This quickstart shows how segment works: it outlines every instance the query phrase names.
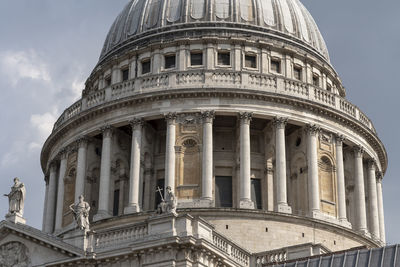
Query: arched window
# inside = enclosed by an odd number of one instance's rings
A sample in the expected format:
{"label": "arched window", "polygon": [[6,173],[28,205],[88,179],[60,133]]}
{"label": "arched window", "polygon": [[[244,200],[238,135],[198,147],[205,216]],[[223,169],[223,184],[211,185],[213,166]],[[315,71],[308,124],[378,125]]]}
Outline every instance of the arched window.
{"label": "arched window", "polygon": [[320,189],[321,209],[323,212],[336,217],[336,185],[334,167],[332,163],[331,159],[326,156],[322,156],[319,163],[319,175]]}

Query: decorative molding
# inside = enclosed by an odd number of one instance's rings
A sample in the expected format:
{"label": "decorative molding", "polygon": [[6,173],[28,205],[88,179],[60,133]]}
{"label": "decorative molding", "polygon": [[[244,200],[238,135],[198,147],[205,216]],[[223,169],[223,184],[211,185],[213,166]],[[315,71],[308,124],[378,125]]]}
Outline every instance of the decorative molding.
{"label": "decorative molding", "polygon": [[274,125],[276,129],[285,129],[286,125],[288,121],[288,118],[286,117],[280,117],[276,116],[273,120],[273,125]]}
{"label": "decorative molding", "polygon": [[321,128],[318,125],[314,124],[306,124],[305,128],[305,132],[310,135],[315,136],[321,132]]}
{"label": "decorative molding", "polygon": [[360,158],[362,158],[365,151],[365,150],[361,145],[357,145],[353,147],[353,150],[355,157]]}
{"label": "decorative molding", "polygon": [[344,141],[346,140],[345,136],[339,133],[336,133],[335,135],[336,145],[338,146],[342,146]]}
{"label": "decorative molding", "polygon": [[144,125],[144,123],[145,123],[143,118],[134,118],[130,120],[129,123],[131,126],[132,130],[141,130]]}
{"label": "decorative molding", "polygon": [[171,113],[164,114],[165,120],[166,120],[168,124],[175,124],[175,122],[177,118],[177,113],[173,112],[169,112]]}
{"label": "decorative molding", "polygon": [[380,171],[376,171],[376,179],[378,183],[381,183],[383,179],[383,173]]}
{"label": "decorative molding", "polygon": [[375,159],[369,159],[368,162],[368,170],[372,170],[375,171],[376,169],[377,164]]}
{"label": "decorative molding", "polygon": [[382,167],[385,170],[387,166],[387,155],[385,150],[381,141],[374,132],[355,118],[351,118],[343,112],[339,113],[317,103],[309,103],[298,98],[288,95],[281,95],[271,94],[267,92],[254,92],[254,90],[241,90],[238,92],[217,90],[213,88],[208,90],[203,88],[203,92],[198,92],[198,89],[176,90],[170,90],[167,92],[159,92],[156,96],[153,92],[149,93],[144,93],[111,103],[107,103],[107,106],[98,106],[94,111],[82,113],[60,124],[60,126],[54,129],[52,133],[43,146],[41,161],[42,169],[45,170],[49,155],[53,146],[69,132],[89,120],[111,111],[123,107],[141,104],[148,102],[177,98],[220,97],[233,97],[246,99],[250,97],[257,100],[294,106],[298,108],[303,108],[307,111],[340,124],[349,129],[356,132],[360,137],[365,139],[377,153]]}
{"label": "decorative molding", "polygon": [[251,120],[252,122],[253,113],[251,112],[240,112],[239,114],[239,118],[242,124],[250,124]]}
{"label": "decorative molding", "polygon": [[202,110],[201,115],[203,122],[204,123],[212,123],[215,118],[215,111],[213,110],[206,110],[208,111],[203,111]]}
{"label": "decorative molding", "polygon": [[78,148],[87,148],[88,142],[89,142],[89,138],[86,136],[83,136],[79,137],[76,141],[76,145],[77,143]]}
{"label": "decorative molding", "polygon": [[114,130],[114,128],[110,125],[105,125],[101,127],[100,130],[102,132],[103,138],[111,138],[113,134]]}

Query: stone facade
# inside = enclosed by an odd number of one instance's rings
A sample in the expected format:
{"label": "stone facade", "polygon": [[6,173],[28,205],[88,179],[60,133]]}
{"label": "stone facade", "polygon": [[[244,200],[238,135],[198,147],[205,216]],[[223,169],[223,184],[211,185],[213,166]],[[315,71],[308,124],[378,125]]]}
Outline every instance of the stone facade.
{"label": "stone facade", "polygon": [[[345,99],[346,93],[340,79],[330,63],[326,46],[311,16],[298,0],[254,1],[233,0],[177,1],[135,1],[130,2],[117,19],[108,35],[99,61],[87,81],[81,99],[65,110],[55,124],[53,131],[42,148],[41,161],[46,183],[46,199],[42,230],[48,234],[42,244],[58,241],[54,260],[37,264],[52,266],[254,266],[261,260],[270,262],[363,246],[378,247],[385,244],[384,219],[382,197],[382,178],[387,166],[386,152],[371,121],[355,106]],[[70,206],[82,195],[90,207],[89,217],[91,232],[77,229]],[[177,199],[177,213],[156,215],[157,205],[164,200],[167,187]],[[10,225],[3,224],[6,242],[21,242],[16,236],[27,231],[20,225],[9,233]],[[63,245],[78,249],[64,258],[57,254]],[[1,239],[0,246],[22,249],[17,243],[6,243]],[[29,238],[37,240],[44,233],[32,233]],[[38,255],[48,255],[43,249]]]}

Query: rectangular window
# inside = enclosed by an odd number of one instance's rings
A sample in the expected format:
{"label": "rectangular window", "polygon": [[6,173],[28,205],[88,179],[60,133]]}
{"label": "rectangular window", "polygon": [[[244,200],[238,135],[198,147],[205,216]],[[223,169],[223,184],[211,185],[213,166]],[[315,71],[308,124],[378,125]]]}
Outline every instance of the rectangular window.
{"label": "rectangular window", "polygon": [[147,60],[144,60],[141,62],[142,66],[142,74],[145,74],[150,73],[151,63],[150,59],[145,59]]}
{"label": "rectangular window", "polygon": [[201,52],[191,52],[190,59],[191,66],[199,66],[203,65],[203,53]]}
{"label": "rectangular window", "polygon": [[327,84],[327,88],[326,89],[330,92],[332,92],[332,85],[328,83]]}
{"label": "rectangular window", "polygon": [[223,66],[230,66],[230,52],[224,51],[222,52],[218,52],[218,65]]}
{"label": "rectangular window", "polygon": [[216,176],[215,179],[215,206],[218,207],[231,207],[233,206],[232,195],[232,177],[230,176]]}
{"label": "rectangular window", "polygon": [[262,205],[261,188],[261,180],[259,179],[253,179],[252,177],[251,182],[251,199],[254,203],[256,208],[258,209],[262,209]]}
{"label": "rectangular window", "polygon": [[255,68],[257,67],[256,62],[256,56],[254,55],[245,55],[245,67],[250,68]]}
{"label": "rectangular window", "polygon": [[[155,196],[155,208],[156,210],[158,206],[162,201],[161,195],[164,197],[164,193],[165,179],[157,179],[157,182],[155,190],[156,195]],[[159,189],[161,190],[161,194],[160,193],[158,190]]]}
{"label": "rectangular window", "polygon": [[313,77],[313,85],[315,86],[319,86],[319,76],[316,74],[314,74]]}
{"label": "rectangular window", "polygon": [[105,82],[105,86],[107,87],[111,85],[111,77],[109,76],[110,77],[106,77]]}
{"label": "rectangular window", "polygon": [[127,81],[129,78],[129,68],[125,68],[127,69],[123,69],[122,72],[122,81]]}
{"label": "rectangular window", "polygon": [[120,190],[118,189],[114,191],[114,195],[113,210],[113,216],[118,216],[119,212],[119,200]]}
{"label": "rectangular window", "polygon": [[176,66],[176,56],[174,55],[167,55],[163,58],[165,59],[165,63],[164,68],[167,69],[175,68]]}
{"label": "rectangular window", "polygon": [[277,73],[281,73],[281,67],[280,60],[276,59],[271,59],[271,71]]}
{"label": "rectangular window", "polygon": [[294,79],[301,80],[302,80],[302,68],[297,66],[294,66],[293,71],[293,73]]}

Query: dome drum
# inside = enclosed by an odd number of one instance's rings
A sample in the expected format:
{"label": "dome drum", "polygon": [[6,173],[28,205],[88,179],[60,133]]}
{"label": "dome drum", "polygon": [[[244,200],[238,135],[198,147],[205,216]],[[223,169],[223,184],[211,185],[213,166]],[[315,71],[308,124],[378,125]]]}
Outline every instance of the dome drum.
{"label": "dome drum", "polygon": [[[117,222],[122,228],[133,223],[135,235],[148,230],[165,192],[170,189],[176,200],[178,215],[172,213],[173,221],[200,215],[214,234],[214,245],[225,244],[224,235],[237,244],[244,244],[248,252],[235,245],[244,257],[238,266],[249,266],[248,255],[285,246],[316,242],[332,251],[365,245],[379,246],[385,243],[385,236],[382,197],[382,179],[387,167],[386,151],[370,119],[357,107],[345,99],[345,89],[331,64],[325,43],[312,17],[298,0],[132,0],[115,21],[106,39],[99,62],[88,79],[81,99],[65,110],[55,124],[52,133],[44,145],[41,156],[41,162],[50,190],[57,191],[57,212],[45,214],[46,231],[62,236],[72,231],[72,217],[65,208],[82,194],[91,206],[89,220],[105,241],[122,233],[110,226]],[[242,229],[247,229],[252,235],[243,234]]]}

